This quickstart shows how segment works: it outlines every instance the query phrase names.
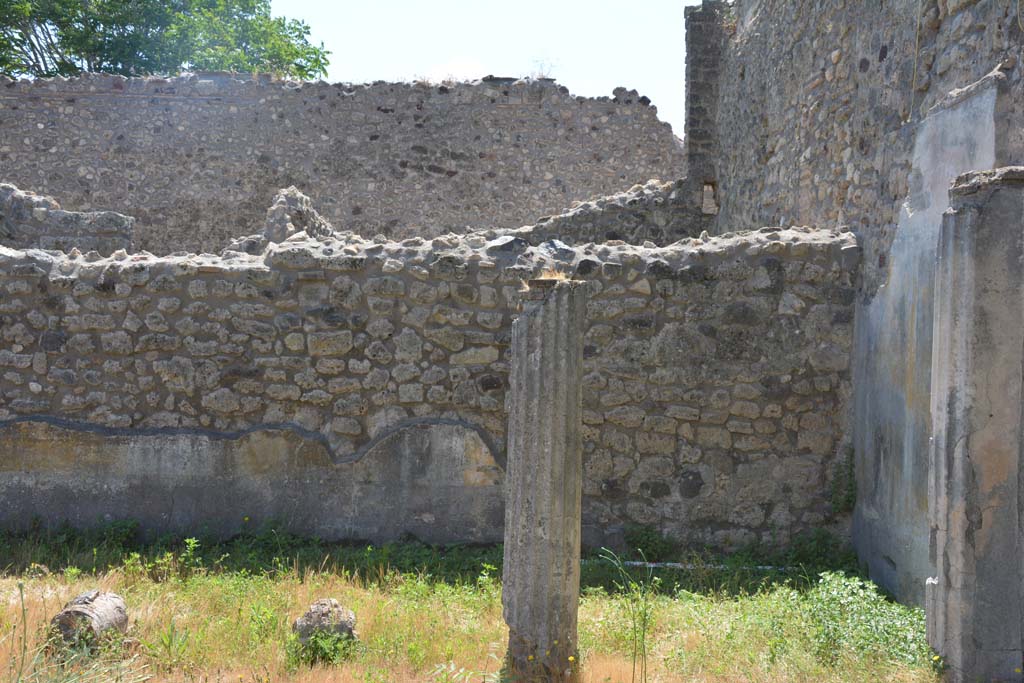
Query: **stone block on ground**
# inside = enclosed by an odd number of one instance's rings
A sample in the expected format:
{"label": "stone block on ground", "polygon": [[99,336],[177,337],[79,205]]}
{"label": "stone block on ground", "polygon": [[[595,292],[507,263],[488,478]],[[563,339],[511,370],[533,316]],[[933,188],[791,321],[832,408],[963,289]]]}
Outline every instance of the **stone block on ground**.
{"label": "stone block on ground", "polygon": [[301,644],[306,645],[315,632],[324,632],[357,639],[355,628],[356,624],[356,616],[353,611],[344,607],[336,600],[332,598],[326,598],[315,601],[306,613],[294,621],[292,629],[297,636]]}

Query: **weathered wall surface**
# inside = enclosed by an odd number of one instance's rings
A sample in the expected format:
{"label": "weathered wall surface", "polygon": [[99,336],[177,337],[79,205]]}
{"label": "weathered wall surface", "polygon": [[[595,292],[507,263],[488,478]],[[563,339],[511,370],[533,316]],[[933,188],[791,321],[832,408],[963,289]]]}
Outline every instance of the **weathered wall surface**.
{"label": "weathered wall surface", "polygon": [[64,211],[54,199],[21,190],[9,184],[0,184],[0,244],[16,249],[39,248],[69,252],[73,247],[85,251],[94,250],[108,255],[119,249],[132,250],[134,219],[112,212],[94,212],[88,213]]}
{"label": "weathered wall surface", "polygon": [[0,81],[0,181],[58,197],[75,210],[116,210],[136,217],[136,247],[164,254],[179,250],[218,252],[234,237],[251,233],[277,188],[293,185],[318,200],[320,211],[337,227],[366,235],[429,236],[487,226],[516,228],[567,208],[572,202],[609,194],[656,177],[669,182],[684,175],[683,150],[668,125],[658,120],[655,108],[635,92],[617,89],[613,98],[576,98],[554,82],[505,79],[447,86],[383,83],[364,86],[267,82],[215,74],[171,79],[129,79],[106,75],[86,75],[72,80]]}
{"label": "weathered wall surface", "polygon": [[[940,215],[948,207],[947,188],[960,172],[1020,162],[1024,148],[1024,92],[1019,65],[1024,39],[1014,3],[995,0],[899,0],[879,4],[842,0],[739,0],[731,6],[709,0],[691,15],[709,20],[717,16],[726,35],[710,31],[693,45],[719,55],[703,59],[702,82],[714,82],[697,93],[702,133],[717,155],[709,168],[718,186],[718,231],[791,222],[849,226],[858,233],[865,251],[855,356],[856,417],[850,435],[856,448],[859,499],[853,537],[874,578],[901,598],[919,603],[932,565],[927,553],[928,445],[931,436],[930,389],[933,282]],[[949,92],[966,88],[992,73],[985,85],[950,97]],[[941,102],[933,117],[923,118]]]}
{"label": "weathered wall surface", "polygon": [[51,523],[65,520],[77,526],[90,527],[104,520],[130,519],[139,521],[147,532],[193,534],[206,531],[224,537],[269,521],[282,523],[293,530],[326,538],[359,539],[394,539],[408,532],[427,542],[494,542],[500,539],[503,516],[503,467],[479,431],[459,421],[413,420],[389,428],[356,452],[341,454],[331,448],[330,440],[297,424],[258,425],[232,432],[196,427],[116,428],[85,422],[72,413],[70,418],[5,421],[2,435],[0,523],[6,528],[25,528],[35,516]]}
{"label": "weathered wall surface", "polygon": [[910,193],[902,211],[889,255],[887,281],[870,300],[862,301],[858,314],[855,356],[855,416],[852,433],[858,458],[858,499],[854,525],[855,543],[873,578],[902,598],[918,603],[923,600],[925,579],[934,575],[934,561],[928,552],[929,450],[932,433],[931,380],[937,253],[942,216],[949,206],[949,186],[958,175],[974,168],[990,169],[996,161],[996,116],[1004,79],[1000,74],[978,84],[975,88],[936,107],[916,128]]}
{"label": "weathered wall surface", "polygon": [[[843,0],[739,0],[725,11],[728,35],[721,58],[715,113],[721,210],[718,227],[725,231],[781,224],[848,225],[864,237],[866,290],[872,293],[887,276],[887,256],[907,191],[915,136],[906,121],[917,121],[950,91],[970,85],[1003,63],[1015,101],[1007,115],[1020,122],[1024,103],[1020,65],[1024,37],[1016,17],[1016,3],[999,0],[896,0],[884,3]],[[1003,143],[1007,150],[1024,151],[1024,130],[1019,125]]]}
{"label": "weathered wall surface", "polygon": [[562,214],[541,218],[538,224],[507,232],[520,236],[536,246],[547,240],[557,240],[574,244],[591,242],[598,243],[617,240],[631,244],[667,245],[685,237],[698,237],[706,226],[701,220],[700,208],[688,192],[690,183],[683,178],[672,182],[652,181],[609,196],[579,202]]}
{"label": "weathered wall surface", "polygon": [[935,569],[926,591],[929,644],[944,657],[950,683],[1021,680],[1021,664],[1024,653],[1024,598],[1019,591],[1024,573],[1020,559],[1024,540],[1021,518],[1024,433],[1021,410],[1024,379],[1024,348],[1021,343],[1024,315],[1020,302],[1024,291],[1024,212],[1024,166],[961,175],[952,189],[952,208],[943,217],[938,253],[932,387],[933,438],[929,479],[929,537]]}
{"label": "weathered wall surface", "polygon": [[609,542],[628,522],[653,525],[689,543],[725,546],[758,539],[770,541],[819,524],[830,514],[830,480],[849,395],[853,295],[858,249],[850,232],[770,229],[653,249],[616,243],[575,247],[489,232],[462,237],[377,243],[341,233],[312,242],[301,232],[259,254],[97,258],[0,249],[0,340],[0,484],[4,525],[26,524],[33,517],[86,524],[103,514],[140,517],[152,528],[214,527],[219,534],[238,530],[244,517],[286,519],[295,529],[331,537],[395,537],[408,530],[428,540],[495,540],[501,537],[501,485],[505,443],[509,330],[523,280],[549,266],[590,281],[584,391],[584,534],[589,543]]}

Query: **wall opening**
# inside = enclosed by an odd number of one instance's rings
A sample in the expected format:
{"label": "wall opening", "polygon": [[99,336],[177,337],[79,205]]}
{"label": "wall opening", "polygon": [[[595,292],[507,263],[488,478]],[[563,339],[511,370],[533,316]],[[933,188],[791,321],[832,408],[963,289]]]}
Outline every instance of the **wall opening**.
{"label": "wall opening", "polygon": [[703,185],[703,190],[701,206],[703,215],[717,215],[719,211],[719,203],[717,193],[717,187],[715,183],[706,181]]}

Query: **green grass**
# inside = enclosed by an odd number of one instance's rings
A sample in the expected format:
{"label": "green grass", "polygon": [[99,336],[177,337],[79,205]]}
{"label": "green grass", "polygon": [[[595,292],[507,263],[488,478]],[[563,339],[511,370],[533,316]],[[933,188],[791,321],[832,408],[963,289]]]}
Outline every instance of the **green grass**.
{"label": "green grass", "polygon": [[[435,547],[413,542],[383,545],[329,544],[262,528],[226,542],[166,538],[142,544],[134,525],[121,523],[88,532],[63,529],[0,536],[0,660],[0,669],[11,682],[121,680],[225,681],[249,683],[276,681],[496,681],[507,633],[500,616],[501,547]],[[891,602],[858,576],[850,553],[833,538],[821,532],[798,540],[783,552],[752,548],[726,558],[662,547],[663,559],[688,563],[686,570],[633,570],[635,581],[656,578],[657,587],[648,597],[650,617],[646,643],[651,681],[937,681],[924,636],[923,612]],[[615,587],[624,581],[611,565],[591,555],[583,566],[579,638],[583,681],[631,681],[634,646],[629,595]],[[100,656],[57,667],[44,654],[45,621],[69,598],[96,585],[121,593],[127,601],[132,623],[125,646],[107,648]],[[360,642],[321,642],[315,651],[300,651],[290,635],[290,624],[315,598],[334,597],[357,613]],[[786,571],[754,571],[751,563],[793,567]],[[18,584],[24,584],[26,608],[21,612]]]}

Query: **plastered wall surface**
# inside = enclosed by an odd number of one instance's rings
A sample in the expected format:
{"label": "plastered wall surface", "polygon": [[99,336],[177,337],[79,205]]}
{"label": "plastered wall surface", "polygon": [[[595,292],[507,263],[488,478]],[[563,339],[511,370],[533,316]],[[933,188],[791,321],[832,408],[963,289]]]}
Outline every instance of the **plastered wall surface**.
{"label": "plastered wall surface", "polygon": [[[212,526],[217,533],[236,533],[243,520],[283,519],[296,530],[330,537],[395,538],[407,531],[433,541],[500,539],[509,332],[523,280],[549,267],[589,281],[584,377],[584,539],[590,544],[613,541],[627,523],[652,525],[688,543],[727,547],[754,540],[773,541],[828,520],[836,449],[849,399],[854,286],[859,251],[852,234],[804,229],[768,229],[658,248],[613,243],[572,247],[490,231],[465,236],[378,242],[341,232],[311,240],[301,231],[254,254],[101,257],[0,249],[0,340],[0,496],[5,526],[27,525],[35,514],[50,522],[94,523],[102,515],[138,517],[152,530]],[[387,516],[375,511],[402,500]]]}
{"label": "plastered wall surface", "polygon": [[500,79],[450,85],[283,83],[222,74],[140,79],[88,73],[78,78],[14,82],[0,79],[0,181],[60,198],[67,210],[115,210],[136,218],[135,247],[163,255],[178,250],[218,252],[233,238],[255,232],[261,214],[278,188],[294,185],[317,200],[320,211],[337,227],[369,236],[426,237],[484,227],[517,228],[568,208],[573,202],[606,195],[656,177],[669,182],[685,175],[682,146],[646,98],[620,87],[611,98],[578,98],[551,81]]}
{"label": "plastered wall surface", "polygon": [[1020,303],[1024,282],[1022,224],[1024,200],[1024,166],[972,172],[958,177],[950,192],[951,208],[943,216],[938,252],[932,374],[932,438],[929,479],[929,537],[934,566],[925,590],[929,644],[945,658],[950,683],[968,683],[979,680],[1019,680],[1024,643],[1021,626],[1024,603],[1019,588],[1022,579],[1021,550],[1023,536],[1021,526],[1022,381],[1024,366],[1021,339],[1024,317]]}
{"label": "plastered wall surface", "polygon": [[931,391],[933,328],[938,239],[944,213],[949,207],[949,186],[961,172],[992,167],[995,162],[995,112],[998,96],[997,83],[990,82],[967,97],[934,110],[917,128],[910,195],[904,207],[889,255],[890,263],[887,282],[859,311],[857,335],[854,440],[860,458],[859,493],[854,539],[873,576],[903,598],[922,603],[925,579],[935,573],[929,553],[928,496],[929,445],[932,434]]}

